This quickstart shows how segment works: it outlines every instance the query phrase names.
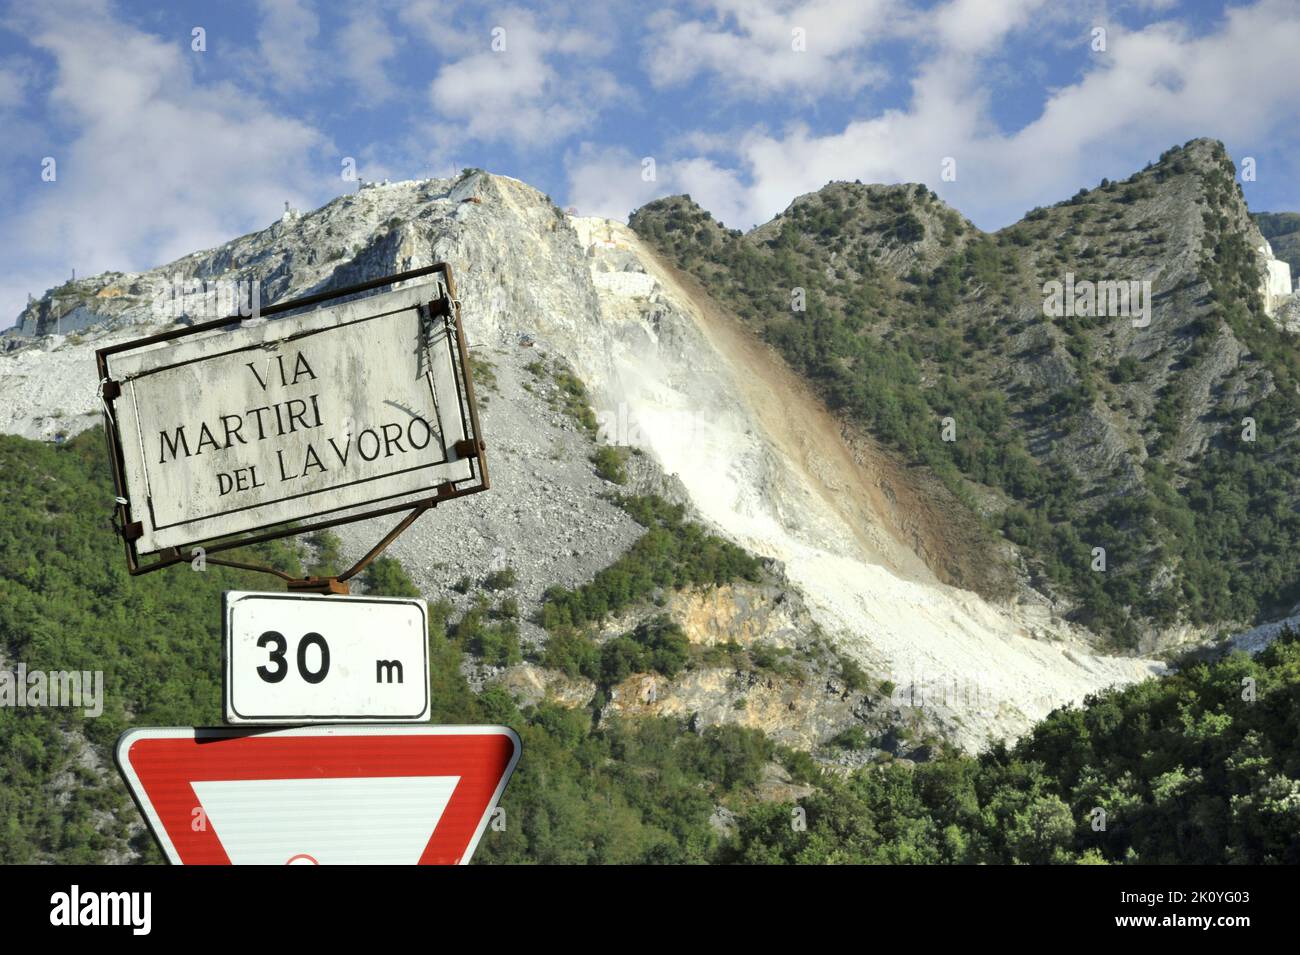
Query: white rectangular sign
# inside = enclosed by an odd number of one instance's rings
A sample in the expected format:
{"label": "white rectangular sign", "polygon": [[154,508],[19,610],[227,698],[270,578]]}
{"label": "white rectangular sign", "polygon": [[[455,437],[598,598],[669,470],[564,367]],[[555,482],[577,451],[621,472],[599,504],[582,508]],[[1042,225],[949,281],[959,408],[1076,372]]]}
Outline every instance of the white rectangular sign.
{"label": "white rectangular sign", "polygon": [[430,497],[437,486],[473,478],[471,459],[458,457],[456,443],[470,436],[456,376],[457,349],[455,327],[426,307],[441,294],[441,285],[426,283],[263,323],[211,331],[107,355],[108,377],[122,388],[114,408],[131,519],[142,524],[135,546],[139,553],[150,553],[378,502],[388,506]]}
{"label": "white rectangular sign", "polygon": [[426,607],[424,601],[384,598],[236,592],[224,594],[224,676],[226,721],[232,724],[373,721],[419,722],[430,718],[430,695]]}

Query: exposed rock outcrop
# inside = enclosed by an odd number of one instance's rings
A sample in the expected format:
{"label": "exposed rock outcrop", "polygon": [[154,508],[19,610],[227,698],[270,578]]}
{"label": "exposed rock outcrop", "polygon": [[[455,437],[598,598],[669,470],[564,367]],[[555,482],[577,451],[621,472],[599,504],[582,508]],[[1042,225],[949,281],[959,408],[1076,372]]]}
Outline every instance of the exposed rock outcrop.
{"label": "exposed rock outcrop", "polygon": [[[781,566],[809,617],[848,658],[893,683],[978,677],[987,708],[933,706],[926,715],[972,749],[991,736],[1015,735],[1053,706],[1160,670],[1150,661],[1096,653],[1083,634],[1059,622],[1039,596],[995,603],[946,582],[932,569],[941,521],[917,521],[905,505],[925,493],[867,444],[849,448],[838,423],[780,361],[656,258],[627,227],[607,221],[569,218],[537,191],[513,179],[471,172],[458,178],[379,185],[147,273],[84,280],[109,319],[80,336],[22,340],[0,359],[0,429],[48,439],[85,428],[98,418],[92,348],[155,330],[157,287],[175,279],[257,281],[264,303],[445,260],[453,266],[474,357],[493,369],[483,418],[495,490],[438,509],[415,524],[393,548],[427,596],[469,601],[449,587],[462,574],[474,580],[506,565],[515,568],[525,646],[540,646],[546,635],[527,619],[550,585],[576,586],[618,557],[642,530],[604,496],[611,488],[589,465],[590,437],[552,399],[557,361],[587,382],[605,440],[642,449],[644,461],[634,478],[688,499],[696,515],[723,535]],[[781,733],[780,707],[805,706],[809,725],[832,726],[844,712],[788,687],[754,685],[750,715],[738,714],[723,671],[696,670],[664,698],[711,719],[754,720]],[[738,643],[755,627],[778,641],[796,642],[800,617],[732,595],[677,596],[696,637],[718,640],[730,626]],[[344,559],[360,557],[392,522],[353,525],[342,530]],[[969,228],[936,205],[925,230]],[[519,688],[534,695],[561,691],[534,673]],[[635,687],[616,695],[615,706],[634,706]],[[810,741],[817,730],[791,734]]]}

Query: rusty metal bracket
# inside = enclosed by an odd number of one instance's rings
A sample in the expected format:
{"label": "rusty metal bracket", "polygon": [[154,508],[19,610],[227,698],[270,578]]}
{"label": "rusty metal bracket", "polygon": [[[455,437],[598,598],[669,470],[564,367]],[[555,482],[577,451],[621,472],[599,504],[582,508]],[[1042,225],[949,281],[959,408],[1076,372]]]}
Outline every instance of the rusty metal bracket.
{"label": "rusty metal bracket", "polygon": [[453,450],[457,458],[466,458],[477,457],[481,451],[485,449],[485,442],[481,440],[469,438],[460,440],[454,443]]}
{"label": "rusty metal bracket", "polygon": [[438,317],[453,318],[453,313],[452,301],[449,295],[445,294],[429,304],[429,308],[431,317]]}
{"label": "rusty metal bracket", "polygon": [[299,593],[315,593],[328,596],[333,595],[346,596],[350,594],[350,588],[348,584],[334,577],[311,577],[298,580],[292,580],[288,582],[287,587],[290,592]]}
{"label": "rusty metal bracket", "polygon": [[[316,593],[324,595],[350,595],[349,581],[358,574],[362,572],[390,546],[392,542],[414,523],[424,512],[436,506],[435,501],[425,501],[420,503],[362,558],[347,571],[336,576],[296,578],[289,574],[268,566],[219,558],[205,558],[207,563],[274,575],[285,581],[289,591],[299,593]],[[178,551],[171,555],[178,560],[182,559]]]}
{"label": "rusty metal bracket", "polygon": [[349,570],[337,577],[338,581],[344,583],[367,568],[375,559],[379,557],[396,538],[407,529],[426,511],[436,506],[436,502],[430,501],[422,502],[413,509],[409,515],[400,522],[369,552]]}
{"label": "rusty metal bracket", "polygon": [[279,577],[291,585],[299,580],[284,572],[268,566],[220,558],[214,558],[204,557],[205,562],[216,565],[270,574]]}

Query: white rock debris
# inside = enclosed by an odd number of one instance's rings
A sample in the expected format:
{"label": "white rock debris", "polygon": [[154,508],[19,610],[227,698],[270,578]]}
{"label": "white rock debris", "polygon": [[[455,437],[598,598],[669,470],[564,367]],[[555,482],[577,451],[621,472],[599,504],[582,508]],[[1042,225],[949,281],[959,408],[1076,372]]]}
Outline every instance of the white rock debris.
{"label": "white rock debris", "polygon": [[[108,321],[79,335],[16,339],[0,355],[0,431],[51,441],[99,421],[93,348],[151,332],[150,289],[179,273],[197,279],[259,280],[264,303],[446,260],[452,267],[474,356],[491,364],[496,387],[484,387],[483,423],[494,490],[441,507],[420,520],[393,548],[427,596],[465,600],[448,588],[463,574],[476,579],[508,565],[519,575],[514,591],[526,614],[553,583],[574,587],[614,560],[638,538],[642,529],[601,495],[612,489],[590,467],[591,442],[546,396],[554,384],[529,364],[561,358],[588,384],[606,441],[637,447],[678,481],[701,519],[753,553],[780,561],[827,636],[902,693],[919,692],[957,743],[974,750],[991,737],[1015,736],[1053,708],[1110,685],[1136,681],[1163,670],[1157,661],[1097,653],[1081,633],[1055,621],[1043,603],[1000,605],[939,582],[918,556],[887,529],[861,473],[839,440],[833,421],[775,358],[706,302],[700,302],[623,224],[565,215],[536,190],[516,180],[471,171],[456,179],[376,184],[250,235],[143,274],[98,276],[78,284]],[[394,523],[389,519],[342,528],[345,558],[358,558]],[[526,625],[526,640],[545,639],[537,627]]]}

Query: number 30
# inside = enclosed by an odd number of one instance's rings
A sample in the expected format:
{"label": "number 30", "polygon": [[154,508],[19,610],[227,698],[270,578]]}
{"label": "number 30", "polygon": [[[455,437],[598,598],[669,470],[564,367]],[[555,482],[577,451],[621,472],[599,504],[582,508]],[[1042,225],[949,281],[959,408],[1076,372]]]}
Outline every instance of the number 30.
{"label": "number 30", "polygon": [[[330,663],[330,656],[328,646],[323,636],[315,632],[305,634],[299,643],[296,654],[298,671],[303,680],[311,684],[317,684],[323,681],[328,674]],[[258,638],[257,645],[260,649],[269,647],[269,663],[275,664],[274,669],[266,665],[257,667],[257,673],[262,680],[269,683],[277,683],[283,680],[289,669],[285,656],[288,646],[286,638],[278,631],[266,631]],[[308,669],[306,658],[307,648],[312,645],[318,646],[320,656],[319,670],[313,671]]]}

